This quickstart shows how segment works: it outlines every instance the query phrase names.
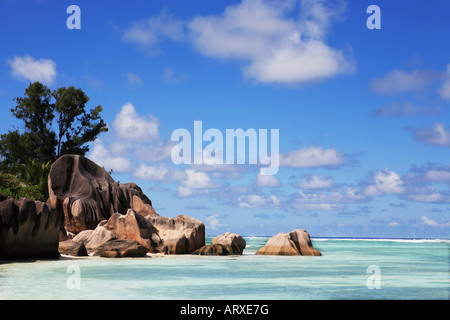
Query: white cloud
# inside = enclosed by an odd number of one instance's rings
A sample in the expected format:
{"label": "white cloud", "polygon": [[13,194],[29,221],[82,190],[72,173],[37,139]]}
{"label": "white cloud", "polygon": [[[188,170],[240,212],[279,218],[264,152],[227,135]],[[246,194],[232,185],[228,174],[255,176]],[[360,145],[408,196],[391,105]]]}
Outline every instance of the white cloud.
{"label": "white cloud", "polygon": [[[409,201],[429,203],[450,203],[450,191],[441,189],[450,182],[450,167],[438,164],[428,164],[422,168],[414,166],[403,178],[405,191],[402,195],[402,197]],[[443,184],[438,188],[433,184]]]}
{"label": "white cloud", "polygon": [[169,170],[166,166],[162,165],[156,166],[149,166],[142,164],[141,164],[134,173],[134,176],[138,178],[147,180],[156,181],[164,181],[169,172]]}
{"label": "white cloud", "polygon": [[226,163],[221,164],[213,163],[209,164],[205,163],[205,159],[208,157],[204,154],[203,159],[204,163],[200,165],[194,164],[189,165],[189,168],[194,170],[208,173],[211,177],[216,178],[220,178],[229,180],[241,178],[244,172],[248,170],[250,166],[235,164],[224,164]]}
{"label": "white cloud", "polygon": [[168,38],[175,41],[179,41],[183,39],[184,35],[183,26],[183,22],[175,19],[170,15],[165,12],[163,12],[158,15],[145,20],[133,21],[130,26],[123,30],[122,37],[122,41],[134,43],[142,47],[147,48],[154,46],[157,43],[163,38]]}
{"label": "white cloud", "polygon": [[366,194],[365,196],[362,192],[362,191],[356,188],[349,186],[345,188],[344,187],[343,194],[344,194],[343,199],[345,199],[345,202],[356,202],[363,201],[367,200]]}
{"label": "white cloud", "polygon": [[388,223],[388,226],[393,227],[395,227],[399,225],[400,224],[396,221],[392,221]]}
{"label": "white cloud", "polygon": [[185,170],[187,175],[187,179],[181,183],[187,187],[196,189],[211,188],[216,188],[220,185],[218,184],[213,182],[211,178],[204,172],[198,172],[195,170]]}
{"label": "white cloud", "polygon": [[342,209],[343,204],[348,204],[361,203],[369,201],[375,196],[392,195],[396,195],[405,200],[414,202],[433,203],[450,203],[450,191],[436,188],[431,184],[443,184],[442,188],[450,182],[450,172],[448,167],[436,164],[430,164],[423,168],[412,167],[414,168],[404,176],[388,169],[380,170],[371,174],[370,180],[361,181],[358,186],[335,184],[332,178],[326,178],[318,176],[304,176],[301,182],[296,185],[300,190],[291,195],[289,203],[293,208],[304,210],[335,210]]}
{"label": "white cloud", "polygon": [[438,183],[450,183],[450,171],[434,169],[430,169],[432,170],[427,171],[425,175],[426,179],[431,182]]}
{"label": "white cloud", "polygon": [[295,208],[305,210],[336,210],[341,208],[341,202],[343,202],[343,196],[339,193],[334,191],[329,193],[322,192],[314,193],[304,192],[303,190],[299,190],[293,197],[291,204]]}
{"label": "white cloud", "polygon": [[171,155],[172,149],[175,144],[170,141],[165,143],[161,141],[157,141],[146,145],[141,145],[135,148],[135,155],[140,159],[146,161],[158,162],[170,159]]}
{"label": "white cloud", "polygon": [[205,194],[209,193],[209,189],[214,189],[220,187],[220,184],[215,182],[209,177],[207,173],[203,172],[200,172],[190,169],[185,170],[186,175],[186,179],[182,180],[178,188],[177,196],[182,197],[187,197],[201,194]]}
{"label": "white cloud", "polygon": [[[181,179],[187,175],[184,172],[175,170],[170,166],[149,166],[143,163],[137,165],[136,161],[142,161],[161,162],[170,158],[173,142],[163,142],[159,136],[159,121],[155,116],[151,115],[145,116],[138,114],[134,107],[130,102],[121,107],[120,112],[116,114],[112,124],[111,129],[106,138],[109,143],[95,143],[93,148],[88,156],[94,158],[106,168],[112,168],[114,172],[124,172],[133,173],[134,177],[146,180],[161,181],[172,181],[177,179]],[[183,177],[179,178],[179,172],[183,172]]]}
{"label": "white cloud", "polygon": [[444,75],[444,79],[442,85],[438,90],[438,92],[442,99],[449,100],[450,100],[450,64],[448,64],[447,67],[447,71]]}
{"label": "white cloud", "polygon": [[450,221],[446,223],[443,223],[441,224],[436,221],[432,219],[427,217],[428,216],[423,216],[421,217],[422,223],[423,223],[428,226],[435,227],[449,227],[450,225]]}
{"label": "white cloud", "polygon": [[23,57],[16,56],[12,59],[8,59],[7,63],[11,66],[11,75],[15,78],[22,80],[34,82],[34,81],[38,81],[45,84],[49,85],[53,83],[57,75],[56,64],[53,60],[49,59],[42,59],[36,60],[28,54]]}
{"label": "white cloud", "polygon": [[374,185],[368,186],[365,190],[365,194],[373,196],[373,195],[394,194],[400,194],[405,192],[404,183],[401,178],[400,175],[394,172],[387,169],[383,169],[385,170],[377,171],[374,175]]}
{"label": "white cloud", "polygon": [[141,163],[133,173],[134,177],[145,180],[154,181],[167,184],[176,182],[178,186],[176,196],[179,197],[192,197],[192,196],[209,194],[212,189],[216,189],[222,185],[214,181],[207,173],[190,169],[182,170],[178,170],[170,165],[163,163],[155,165],[148,165]]}
{"label": "white cloud", "polygon": [[239,207],[250,208],[266,208],[279,207],[281,203],[281,201],[274,195],[268,196],[268,197],[260,195],[255,194],[251,194],[249,195],[243,195],[238,198],[238,203]]}
{"label": "white cloud", "polygon": [[160,164],[152,166],[144,165],[146,164],[142,164],[134,171],[133,175],[137,178],[145,180],[156,181],[164,183],[170,183],[176,181],[181,181],[182,179],[186,179],[187,175],[184,171],[177,170],[165,164]]}
{"label": "white cloud", "polygon": [[323,210],[328,211],[338,210],[342,208],[343,207],[339,204],[333,203],[294,203],[293,206],[297,209],[308,211],[319,211]]}
{"label": "white cloud", "polygon": [[300,149],[289,152],[285,154],[280,154],[280,165],[289,167],[298,168],[306,168],[328,166],[335,166],[343,164],[344,160],[344,156],[337,151],[336,149],[332,148],[328,149],[324,149],[321,147],[306,147]]}
{"label": "white cloud", "polygon": [[281,186],[279,179],[272,175],[262,175],[258,174],[255,183],[256,186],[261,187],[277,187]]}
{"label": "white cloud", "polygon": [[341,51],[333,48],[326,44],[325,35],[331,21],[342,13],[342,7],[332,7],[325,1],[301,1],[301,12],[296,14],[299,18],[296,20],[287,16],[293,13],[295,6],[290,3],[271,2],[263,0],[243,0],[240,4],[228,6],[222,14],[216,16],[212,15],[194,18],[189,25],[191,39],[198,50],[207,56],[228,59],[244,60],[248,63],[244,68],[244,74],[258,82],[269,83],[291,84],[326,79],[336,75],[354,70],[354,65]]}
{"label": "white cloud", "polygon": [[428,145],[433,145],[450,148],[450,132],[445,129],[445,123],[437,123],[432,127],[426,127],[420,128],[413,130],[413,136],[414,140],[421,142]]}
{"label": "white cloud", "polygon": [[416,188],[416,190],[410,191],[412,192],[405,197],[410,201],[418,202],[431,203],[449,202],[448,198],[447,201],[444,196],[439,192],[433,188]]}
{"label": "white cloud", "polygon": [[305,189],[324,189],[332,187],[333,183],[333,178],[329,177],[322,177],[313,175],[303,176],[302,181],[296,186]]}
{"label": "white cloud", "polygon": [[165,67],[162,72],[161,75],[161,79],[166,82],[169,83],[176,83],[180,82],[185,81],[188,79],[188,75],[184,73],[177,73],[170,67]]}
{"label": "white cloud", "polygon": [[450,81],[445,81],[441,87],[440,87],[438,91],[441,97],[446,100],[450,100]]}
{"label": "white cloud", "polygon": [[192,197],[200,195],[205,195],[209,194],[210,190],[208,189],[206,189],[192,188],[181,185],[179,185],[177,189],[177,191],[176,196],[181,198]]}
{"label": "white cloud", "polygon": [[403,71],[405,70],[394,69],[384,76],[383,78],[373,79],[370,88],[374,91],[381,94],[394,94],[402,92],[413,92],[424,88],[429,85],[434,78],[430,72],[425,71],[415,70],[411,72]]}
{"label": "white cloud", "polygon": [[378,117],[399,117],[403,116],[424,115],[428,115],[432,116],[435,115],[439,115],[441,112],[440,107],[420,106],[408,102],[403,104],[395,103],[390,104],[392,105],[387,106],[385,105],[373,112],[371,116]]}
{"label": "white cloud", "polygon": [[[404,71],[406,70],[395,69],[387,73],[384,77],[373,79],[370,85],[371,90],[380,94],[390,95],[407,92],[416,93],[430,86],[436,82],[441,83],[437,91],[438,95],[445,100],[450,100],[450,64],[448,64],[445,71],[422,70]],[[379,110],[390,113],[394,112],[394,117],[399,111],[402,116],[405,112],[408,115],[412,113],[417,114],[417,113],[434,114],[440,110],[433,108],[429,108],[419,107],[409,104],[402,105],[404,106],[394,105],[389,108],[384,106],[385,110]]]}
{"label": "white cloud", "polygon": [[338,210],[343,208],[343,204],[361,203],[367,201],[369,198],[358,189],[350,186],[346,186],[341,190],[334,188],[331,190],[321,189],[312,189],[313,191],[300,190],[291,196],[291,202],[292,207],[302,210]]}
{"label": "white cloud", "polygon": [[138,88],[143,86],[143,81],[141,77],[137,74],[131,72],[127,72],[125,75],[126,77],[127,83],[130,88]]}
{"label": "white cloud", "polygon": [[93,161],[99,165],[103,167],[108,171],[112,169],[114,173],[115,172],[119,173],[124,172],[128,172],[132,169],[133,165],[132,166],[132,161],[125,157],[119,156],[114,155],[109,149],[104,146],[101,140],[97,139],[94,143],[93,148],[89,153],[88,157]]}
{"label": "white cloud", "polygon": [[438,226],[438,223],[435,221],[431,219],[426,216],[422,216],[421,219],[423,223],[429,226],[433,226],[434,227]]}
{"label": "white cloud", "polygon": [[220,216],[216,214],[211,214],[210,216],[206,217],[207,226],[213,230],[217,230],[220,227],[226,226],[226,224],[223,224],[220,220]]}
{"label": "white cloud", "polygon": [[150,142],[156,142],[159,138],[158,128],[159,126],[159,121],[155,116],[151,115],[147,117],[140,116],[136,111],[134,107],[131,103],[124,104],[120,111],[116,116],[113,122],[113,127],[118,136],[117,138],[129,141]]}

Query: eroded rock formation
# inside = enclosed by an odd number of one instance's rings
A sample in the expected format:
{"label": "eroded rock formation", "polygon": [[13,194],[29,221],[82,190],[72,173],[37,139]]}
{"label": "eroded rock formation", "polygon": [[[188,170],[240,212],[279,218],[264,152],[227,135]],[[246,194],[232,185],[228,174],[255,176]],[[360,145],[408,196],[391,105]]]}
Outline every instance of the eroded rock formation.
{"label": "eroded rock formation", "polygon": [[79,241],[75,241],[71,239],[59,242],[59,253],[64,255],[77,256],[86,256],[88,255],[87,250],[83,242]]}
{"label": "eroded rock formation", "polygon": [[205,226],[200,220],[184,215],[179,215],[175,218],[170,218],[159,216],[146,216],[145,220],[149,223],[156,229],[161,241],[156,248],[156,252],[162,252],[170,254],[184,254],[191,253],[197,249],[205,245]]}
{"label": "eroded rock formation", "polygon": [[320,252],[313,248],[311,240],[309,235],[307,231],[303,229],[297,229],[287,233],[282,232],[276,235],[269,239],[267,243],[255,253],[258,255],[294,255],[315,256],[319,256],[322,254]]}
{"label": "eroded rock formation", "polygon": [[49,176],[49,203],[55,207],[61,218],[61,240],[72,239],[83,242],[88,252],[93,253],[102,245],[111,240],[134,240],[147,248],[149,252],[175,254],[191,253],[205,244],[205,228],[202,222],[189,216],[179,215],[175,218],[170,218],[159,216],[152,207],[152,203],[137,185],[133,183],[122,184],[115,182],[104,169],[85,157],[74,155],[64,155],[53,163]]}
{"label": "eroded rock formation", "polygon": [[144,246],[140,243],[134,240],[130,240],[126,239],[122,240],[117,239],[115,240],[110,240],[106,242],[97,248],[95,255],[108,258],[134,257],[142,257],[146,255],[149,250]]}
{"label": "eroded rock formation", "polygon": [[228,232],[225,233],[225,234],[214,237],[211,241],[211,244],[220,244],[226,247],[229,247],[232,253],[232,254],[236,254],[241,255],[246,246],[246,242],[244,238],[240,235]]}
{"label": "eroded rock formation", "polygon": [[205,229],[204,225],[201,221],[187,216],[181,215],[175,218],[170,218],[159,216],[142,216],[133,209],[129,209],[126,215],[115,213],[106,221],[102,221],[95,230],[85,230],[81,232],[73,238],[74,241],[83,242],[88,252],[96,255],[100,248],[108,242],[114,240],[132,240],[136,241],[146,248],[151,253],[184,254],[190,253],[204,245],[205,241]]}
{"label": "eroded rock formation", "polygon": [[246,241],[239,235],[230,232],[226,232],[225,234],[214,237],[211,241],[211,244],[202,247],[194,251],[193,254],[202,255],[242,255],[243,251],[246,246]]}
{"label": "eroded rock formation", "polygon": [[59,238],[60,222],[59,217],[55,209],[45,203],[24,198],[16,200],[10,197],[7,198],[0,194],[0,259],[46,258],[54,258],[59,256],[58,248],[59,244]]}
{"label": "eroded rock formation", "polygon": [[109,218],[115,213],[126,214],[128,209],[134,209],[143,216],[150,215],[157,215],[152,206],[151,202],[138,186],[133,183],[121,184],[114,181],[104,169],[85,157],[77,155],[63,155],[52,164],[48,179],[49,195],[49,203],[55,207],[60,216],[64,229],[75,234],[87,229],[95,229],[99,222]]}

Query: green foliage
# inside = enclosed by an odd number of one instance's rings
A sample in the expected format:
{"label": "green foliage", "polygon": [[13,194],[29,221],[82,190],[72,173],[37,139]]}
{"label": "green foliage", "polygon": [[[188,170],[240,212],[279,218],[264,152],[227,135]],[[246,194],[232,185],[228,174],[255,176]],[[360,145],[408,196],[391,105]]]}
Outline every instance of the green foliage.
{"label": "green foliage", "polygon": [[20,164],[14,168],[15,173],[11,173],[8,168],[4,166],[0,166],[0,192],[6,196],[11,196],[16,199],[24,197],[35,200],[39,200],[45,202],[48,198],[48,184],[47,186],[48,176],[51,166],[51,162],[41,163],[35,160],[29,160],[27,164]]}
{"label": "green foliage", "polygon": [[18,163],[26,163],[28,159],[32,158],[36,158],[36,153],[33,147],[33,137],[31,133],[27,132],[22,134],[17,130],[11,131],[7,134],[2,134],[0,137],[0,155],[3,157],[2,162],[4,166],[11,167]]}
{"label": "green foliage", "polygon": [[[33,82],[25,91],[25,97],[19,97],[15,99],[17,103],[16,107],[11,109],[14,116],[24,122],[25,132],[28,138],[23,140],[29,150],[33,150],[35,156],[32,158],[44,162],[55,160],[55,133],[51,129],[52,120],[54,117],[54,109],[51,103],[52,95],[50,90],[45,86],[38,82]],[[23,161],[21,156],[11,152],[12,160],[16,163],[14,156]]]}
{"label": "green foliage", "polygon": [[86,103],[90,100],[81,89],[62,87],[52,92],[45,86],[38,82],[33,82],[25,91],[25,96],[14,99],[17,104],[11,111],[15,117],[23,121],[25,130],[22,134],[17,130],[2,134],[0,138],[0,155],[4,163],[11,167],[17,164],[26,164],[29,158],[43,163],[54,161],[63,154],[74,154],[85,155],[89,150],[88,143],[95,140],[99,134],[108,130],[107,125],[100,116],[103,107],[99,106],[86,112]]}
{"label": "green foliage", "polygon": [[57,156],[65,154],[79,154],[83,155],[90,150],[86,144],[87,142],[94,141],[97,135],[108,130],[106,125],[99,115],[103,108],[99,106],[87,113],[85,110],[85,105],[89,99],[81,89],[75,89],[73,86],[68,88],[60,88],[53,93],[55,100],[55,110],[58,114],[57,119],[58,129]]}
{"label": "green foliage", "polygon": [[17,198],[25,197],[36,200],[47,201],[48,195],[47,178],[52,162],[64,154],[74,154],[85,155],[89,150],[88,143],[94,141],[99,134],[108,130],[107,126],[100,115],[103,109],[100,105],[86,112],[86,103],[90,100],[81,89],[61,87],[53,92],[44,85],[38,82],[33,82],[26,88],[24,97],[15,98],[16,106],[10,110],[14,116],[23,121],[23,133],[18,130],[10,131],[0,136],[0,193]]}

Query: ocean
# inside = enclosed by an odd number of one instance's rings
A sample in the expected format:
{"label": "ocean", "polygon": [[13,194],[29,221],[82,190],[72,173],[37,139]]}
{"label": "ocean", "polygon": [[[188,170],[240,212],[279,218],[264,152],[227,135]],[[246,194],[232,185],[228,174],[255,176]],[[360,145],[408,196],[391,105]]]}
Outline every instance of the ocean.
{"label": "ocean", "polygon": [[[58,299],[173,300],[181,299],[192,300],[350,300],[420,300],[450,300],[450,240],[430,239],[374,239],[312,238],[313,246],[323,254],[318,257],[296,256],[258,256],[254,254],[270,237],[244,237],[248,244],[242,256],[153,255],[142,258],[123,258],[115,259],[92,257],[82,257],[76,258],[64,256],[57,260],[6,262],[0,263],[0,299],[50,300]],[[210,244],[210,237],[205,241]]]}

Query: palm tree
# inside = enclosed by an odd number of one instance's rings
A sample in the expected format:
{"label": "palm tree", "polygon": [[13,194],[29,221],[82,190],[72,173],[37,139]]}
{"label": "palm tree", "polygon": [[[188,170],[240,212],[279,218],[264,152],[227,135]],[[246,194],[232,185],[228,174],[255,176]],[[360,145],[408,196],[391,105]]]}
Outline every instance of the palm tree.
{"label": "palm tree", "polygon": [[26,164],[16,164],[12,170],[5,170],[5,168],[0,168],[0,191],[5,195],[9,195],[17,199],[23,197],[29,198],[33,200],[47,201],[48,197],[48,176],[51,166],[51,162],[43,163],[33,159],[34,160],[29,159]]}

